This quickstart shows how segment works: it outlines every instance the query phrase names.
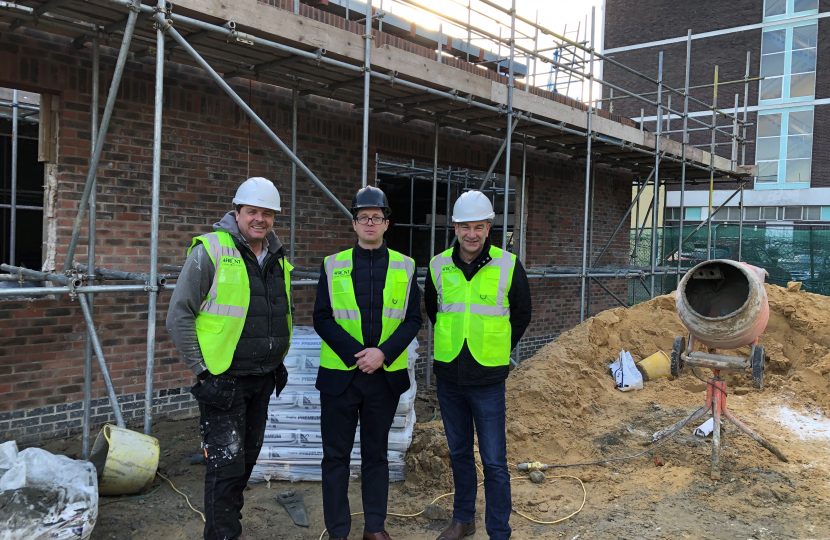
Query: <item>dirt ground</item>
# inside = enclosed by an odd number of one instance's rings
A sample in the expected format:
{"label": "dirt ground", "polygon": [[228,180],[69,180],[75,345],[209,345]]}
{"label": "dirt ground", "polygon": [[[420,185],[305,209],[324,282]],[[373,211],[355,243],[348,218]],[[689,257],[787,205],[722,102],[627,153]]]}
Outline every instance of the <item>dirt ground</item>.
{"label": "dirt ground", "polygon": [[[711,438],[694,437],[691,425],[657,450],[633,459],[603,464],[549,470],[544,484],[531,484],[513,468],[513,509],[541,521],[554,521],[583,510],[570,518],[555,524],[536,524],[514,513],[511,522],[516,539],[830,539],[830,420],[827,412],[830,400],[830,298],[769,286],[770,322],[760,341],[766,347],[767,371],[764,390],[753,389],[749,376],[729,375],[728,405],[732,412],[787,455],[789,463],[781,462],[730,424],[723,424],[722,481],[710,480]],[[508,380],[508,458],[511,463],[538,461],[550,464],[578,463],[632,455],[650,448],[653,432],[678,422],[704,403],[706,385],[687,370],[679,379],[646,382],[642,391],[623,393],[616,390],[606,367],[624,348],[640,359],[660,349],[669,353],[674,336],[684,334],[671,297],[665,296],[634,307],[606,311],[561,336],[515,370]],[[271,482],[251,485],[247,492],[242,525],[252,539],[318,539],[324,529],[319,483]],[[161,538],[174,540],[201,538],[203,522],[167,484],[149,498],[134,501],[102,497],[92,540]],[[389,512],[408,514],[419,512],[433,499],[451,490],[451,473],[440,413],[436,414],[434,395],[421,394],[416,404],[419,423],[407,458],[408,480],[390,486]],[[163,448],[159,468],[201,511],[203,466],[189,464],[189,457],[199,449],[197,420],[158,422],[154,432]],[[436,503],[445,513],[442,519],[390,517],[386,527],[395,540],[434,539],[449,523],[451,496]],[[276,493],[295,488],[304,496],[311,527],[296,527],[275,500]],[[77,458],[80,451],[80,438],[45,443],[45,449]],[[483,490],[478,497],[478,538],[485,538]],[[353,511],[360,511],[360,483],[353,483],[349,492]],[[354,517],[352,537],[360,537],[362,518]]]}

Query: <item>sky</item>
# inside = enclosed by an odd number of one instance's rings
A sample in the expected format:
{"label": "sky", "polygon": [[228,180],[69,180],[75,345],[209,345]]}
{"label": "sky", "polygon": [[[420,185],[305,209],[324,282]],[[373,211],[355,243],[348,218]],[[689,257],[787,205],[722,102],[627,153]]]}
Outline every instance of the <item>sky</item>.
{"label": "sky", "polygon": [[[590,37],[591,11],[595,7],[595,47],[600,49],[602,37],[602,0],[516,0],[516,8],[519,15],[532,20],[538,15],[539,24],[561,35],[567,29],[566,37],[573,40],[584,41]],[[506,39],[510,35],[510,17],[476,0],[470,0],[473,9],[498,19],[502,24],[489,19],[485,16],[474,12],[470,14],[470,23],[498,36],[500,30]],[[426,28],[437,29],[441,21],[434,16],[395,0],[373,0],[373,5],[413,21]],[[416,0],[421,4],[459,20],[466,21],[468,16],[467,0]],[[557,91],[583,100],[587,99],[587,86],[578,83],[566,84],[563,71],[559,73]],[[535,29],[517,20],[517,44],[532,50],[534,46]],[[544,87],[558,80],[550,76],[550,65],[537,61],[535,85]],[[463,39],[467,37],[467,30],[444,22],[442,30],[445,34]],[[498,53],[498,43],[474,38],[474,44]],[[539,40],[539,50],[551,46],[554,42],[540,33]],[[512,0],[493,0],[508,9]],[[506,49],[502,48],[501,55],[507,55]],[[596,97],[598,90],[598,84],[593,92]],[[520,57],[518,62],[526,62]]]}

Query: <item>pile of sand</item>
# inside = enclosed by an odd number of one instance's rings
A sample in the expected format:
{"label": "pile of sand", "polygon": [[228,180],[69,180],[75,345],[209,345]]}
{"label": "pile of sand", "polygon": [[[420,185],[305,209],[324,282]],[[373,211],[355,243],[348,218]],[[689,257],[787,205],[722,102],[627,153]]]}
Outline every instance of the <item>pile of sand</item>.
{"label": "pile of sand", "polygon": [[[574,462],[601,456],[591,434],[600,416],[607,426],[609,415],[622,414],[626,407],[676,409],[703,405],[706,385],[687,372],[676,380],[663,379],[647,382],[643,391],[623,393],[616,390],[607,366],[625,349],[637,360],[662,350],[670,354],[674,337],[687,334],[676,313],[674,293],[632,307],[605,311],[560,336],[514,370],[507,382],[507,426],[508,458],[512,461],[538,460],[550,463]],[[758,401],[778,395],[794,396],[803,406],[825,409],[830,407],[830,298],[801,291],[792,291],[773,285],[766,285],[770,308],[769,324],[759,341],[765,348],[767,364],[764,390],[752,389],[750,374],[731,374],[725,377],[733,392]],[[447,444],[435,424],[417,425],[408,461],[410,471],[422,478],[446,478],[448,460],[440,446]],[[750,348],[744,347],[737,355],[748,356]],[[705,370],[699,370],[702,377],[710,376]]]}

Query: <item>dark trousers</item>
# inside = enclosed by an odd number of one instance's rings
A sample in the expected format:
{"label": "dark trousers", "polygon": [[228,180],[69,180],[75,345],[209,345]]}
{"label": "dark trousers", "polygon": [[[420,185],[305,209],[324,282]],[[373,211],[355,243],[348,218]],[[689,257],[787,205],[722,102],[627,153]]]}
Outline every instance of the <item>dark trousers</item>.
{"label": "dark trousers", "polygon": [[205,481],[205,540],[236,540],[242,532],[241,513],[244,504],[243,493],[262,447],[270,397],[276,388],[280,391],[285,385],[287,374],[284,367],[280,366],[277,371],[269,374],[237,377],[223,375],[208,378],[201,386],[194,387],[200,410],[200,430],[207,459]]}
{"label": "dark trousers", "polygon": [[512,509],[510,479],[507,466],[505,425],[506,411],[504,382],[484,386],[459,385],[438,377],[437,382],[437,394],[449,448],[455,488],[453,515],[453,521],[460,523],[472,523],[475,518],[475,504],[477,489],[476,467],[473,453],[474,431],[478,434],[479,451],[483,465],[486,506],[485,517],[485,528],[491,540],[507,540],[511,535],[509,520]]}
{"label": "dark trousers", "polygon": [[371,533],[383,531],[386,517],[389,479],[387,454],[388,444],[388,434],[392,424],[399,399],[392,391],[382,370],[369,375],[357,370],[351,382],[344,392],[337,396],[321,393],[321,433],[323,441],[322,484],[324,519],[329,536],[333,538],[347,537],[351,528],[350,509],[348,495],[350,455],[353,448],[357,424],[360,419],[360,433],[362,496],[365,530]]}

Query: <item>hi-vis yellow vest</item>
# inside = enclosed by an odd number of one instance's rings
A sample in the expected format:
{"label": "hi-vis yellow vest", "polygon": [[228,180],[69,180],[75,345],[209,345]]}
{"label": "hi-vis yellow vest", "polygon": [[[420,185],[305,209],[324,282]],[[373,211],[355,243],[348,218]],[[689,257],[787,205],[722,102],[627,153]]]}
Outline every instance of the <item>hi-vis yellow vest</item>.
{"label": "hi-vis yellow vest", "polygon": [[[325,267],[328,288],[335,320],[350,335],[363,345],[361,317],[355,296],[351,274],[353,267],[353,250],[350,249],[325,258]],[[381,343],[387,340],[404,319],[407,311],[410,289],[414,281],[415,265],[412,259],[390,249],[389,254],[389,261],[383,293],[383,306]],[[356,364],[349,368],[331,348],[322,341],[320,366],[328,369],[347,370],[357,368]],[[407,368],[407,352],[406,350],[390,365],[383,364],[385,371],[394,371]]]}
{"label": "hi-vis yellow vest", "polygon": [[508,294],[512,281],[516,258],[513,254],[491,246],[489,253],[492,260],[478,271],[469,283],[463,273],[452,261],[452,248],[434,257],[430,263],[431,273],[438,297],[438,311],[436,317],[434,345],[436,361],[450,362],[458,356],[466,339],[469,350],[479,364],[490,367],[508,365],[510,360],[511,340],[510,310]]}
{"label": "hi-vis yellow vest", "polygon": [[[244,261],[230,234],[225,232],[215,232],[194,238],[188,253],[199,243],[203,244],[215,268],[215,272],[210,290],[201,305],[195,321],[198,342],[207,367],[211,374],[216,375],[223,373],[230,367],[236,347],[243,329],[250,300],[250,292],[249,281]],[[282,258],[286,292],[290,307],[290,288],[292,265]],[[288,317],[289,337],[292,330],[291,312],[289,307]]]}

